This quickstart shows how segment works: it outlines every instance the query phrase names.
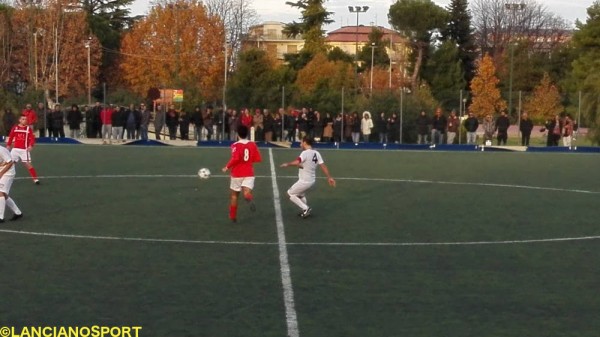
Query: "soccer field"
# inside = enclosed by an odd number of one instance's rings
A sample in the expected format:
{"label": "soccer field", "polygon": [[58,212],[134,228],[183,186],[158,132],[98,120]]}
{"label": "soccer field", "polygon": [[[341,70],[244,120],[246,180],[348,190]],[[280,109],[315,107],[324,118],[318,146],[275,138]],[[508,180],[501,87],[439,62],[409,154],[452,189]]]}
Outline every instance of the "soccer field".
{"label": "soccer field", "polygon": [[[228,148],[203,148],[124,146],[38,145],[32,156],[43,185],[35,186],[19,163],[11,194],[25,215],[20,221],[3,223],[0,229],[0,327],[49,326],[142,326],[139,336],[263,337],[268,336],[316,337],[451,336],[597,336],[600,331],[598,285],[600,281],[600,229],[599,225],[600,180],[596,177],[600,162],[599,154],[545,153],[321,150],[323,156],[338,185],[332,189],[322,177],[307,197],[314,214],[306,220],[297,216],[298,209],[286,197],[286,190],[297,178],[297,170],[279,168],[279,164],[296,158],[300,149],[261,149],[263,163],[256,165],[255,214],[241,203],[237,223],[228,221],[228,177],[220,171],[229,158]],[[195,173],[204,166],[212,171],[212,178],[202,181]]]}

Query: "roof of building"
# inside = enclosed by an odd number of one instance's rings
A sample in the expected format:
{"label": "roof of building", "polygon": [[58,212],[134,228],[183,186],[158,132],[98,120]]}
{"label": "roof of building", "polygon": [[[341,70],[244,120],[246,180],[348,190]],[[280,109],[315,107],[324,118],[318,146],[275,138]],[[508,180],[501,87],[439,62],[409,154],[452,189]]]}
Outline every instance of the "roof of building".
{"label": "roof of building", "polygon": [[386,39],[393,38],[392,41],[400,41],[405,39],[401,34],[396,31],[384,27],[378,26],[365,26],[362,25],[358,26],[345,26],[336,30],[329,32],[326,38],[326,42],[356,42],[357,38],[359,43],[364,43],[369,41],[368,37],[374,28],[381,30],[384,34],[383,38]]}

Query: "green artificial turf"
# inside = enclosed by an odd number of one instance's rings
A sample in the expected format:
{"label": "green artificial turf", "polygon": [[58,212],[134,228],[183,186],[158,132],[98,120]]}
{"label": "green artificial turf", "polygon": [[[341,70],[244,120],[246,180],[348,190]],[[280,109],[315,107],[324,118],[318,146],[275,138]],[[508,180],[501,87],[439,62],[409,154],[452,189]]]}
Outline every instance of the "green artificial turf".
{"label": "green artificial turf", "polygon": [[[297,170],[279,168],[280,163],[295,159],[300,149],[261,149],[264,162],[256,166],[255,200],[258,210],[253,214],[242,202],[235,225],[228,220],[229,178],[220,171],[229,158],[228,148],[199,148],[60,145],[39,145],[32,155],[43,185],[34,185],[21,165],[10,193],[26,215],[18,222],[5,222],[0,228],[0,326],[129,325],[143,326],[142,336],[287,336],[280,260],[280,239],[284,233],[300,336],[596,336],[600,328],[596,315],[600,310],[600,298],[596,295],[600,272],[594,263],[600,258],[597,204],[600,199],[600,181],[595,175],[600,165],[600,156],[593,154],[559,153],[441,152],[322,150],[322,154],[339,186],[330,189],[320,172],[316,187],[306,195],[314,213],[308,220],[297,217],[298,208],[286,198],[286,189],[296,181]],[[212,178],[202,181],[195,173],[204,166],[212,170]],[[273,176],[281,199],[273,197]],[[281,206],[282,223],[277,223],[276,208]]]}

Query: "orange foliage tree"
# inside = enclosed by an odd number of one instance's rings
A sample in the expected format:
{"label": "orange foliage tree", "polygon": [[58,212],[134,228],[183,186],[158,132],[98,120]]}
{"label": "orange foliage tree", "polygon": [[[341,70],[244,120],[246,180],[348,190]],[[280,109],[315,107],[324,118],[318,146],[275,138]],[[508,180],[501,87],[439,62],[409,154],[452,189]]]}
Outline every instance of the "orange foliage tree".
{"label": "orange foliage tree", "polygon": [[[49,97],[53,97],[52,92],[57,89],[61,97],[67,96],[72,97],[87,93],[88,84],[87,77],[88,72],[87,45],[91,47],[90,60],[91,86],[95,85],[102,54],[98,40],[93,36],[88,35],[89,30],[86,19],[86,15],[83,11],[72,8],[72,1],[66,0],[46,0],[34,5],[28,2],[16,7],[11,18],[12,71],[19,73],[33,88],[46,90]],[[58,82],[56,79],[58,70]]]}
{"label": "orange foliage tree", "polygon": [[472,104],[469,107],[469,112],[473,112],[476,117],[482,117],[488,114],[495,114],[506,109],[507,107],[506,101],[501,97],[499,89],[497,87],[499,80],[496,76],[496,70],[492,58],[486,53],[483,58],[478,61],[476,65],[476,74],[471,83]]}
{"label": "orange foliage tree", "polygon": [[221,97],[224,78],[224,27],[219,17],[209,14],[200,0],[178,0],[172,3],[158,4],[152,7],[148,16],[137,23],[123,39],[121,48],[122,58],[120,66],[123,78],[130,86],[133,91],[144,96],[150,88],[169,87],[199,92],[205,100],[215,100]]}
{"label": "orange foliage tree", "polygon": [[545,73],[539,84],[536,86],[532,95],[528,97],[524,105],[524,112],[526,112],[534,119],[544,120],[552,117],[562,112],[565,109],[561,103],[561,98],[557,87],[552,83],[549,74]]}
{"label": "orange foliage tree", "polygon": [[[372,71],[373,73],[373,79],[372,83],[373,91],[379,91],[386,90],[390,88],[390,73],[389,68],[386,68],[375,66]],[[363,72],[363,76],[361,76],[361,85],[367,93],[370,88],[371,82],[371,71],[370,66],[367,71]],[[391,80],[391,88],[396,88],[400,87],[401,83],[399,76],[396,74],[392,73]]]}
{"label": "orange foliage tree", "polygon": [[344,86],[348,88],[353,85],[353,68],[349,63],[329,61],[324,53],[319,53],[302,69],[298,73],[297,78],[295,83],[302,94],[306,94],[312,91],[323,81],[328,81],[329,87],[332,89],[340,89]]}

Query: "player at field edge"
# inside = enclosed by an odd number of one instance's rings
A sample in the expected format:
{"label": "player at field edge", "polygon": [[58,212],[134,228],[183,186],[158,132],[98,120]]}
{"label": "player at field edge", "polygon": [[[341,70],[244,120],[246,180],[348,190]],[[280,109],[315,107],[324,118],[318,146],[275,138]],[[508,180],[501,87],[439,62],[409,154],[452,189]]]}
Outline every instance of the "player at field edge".
{"label": "player at field edge", "polygon": [[299,169],[299,180],[291,186],[287,192],[291,201],[295,204],[300,207],[302,211],[298,215],[305,219],[311,214],[312,210],[308,205],[306,197],[307,191],[314,186],[316,179],[316,168],[319,166],[327,178],[329,185],[333,187],[336,187],[336,182],[332,177],[320,153],[312,148],[313,144],[312,138],[308,137],[304,137],[301,143],[302,151],[298,158],[293,161],[281,164],[281,167],[297,166]]}
{"label": "player at field edge", "polygon": [[15,169],[11,154],[6,148],[0,146],[0,223],[4,222],[5,209],[7,205],[12,210],[14,214],[10,221],[19,220],[24,215],[17,206],[13,199],[8,196],[15,176]]}
{"label": "player at field edge", "polygon": [[22,114],[19,119],[19,123],[11,129],[6,145],[11,154],[14,163],[21,161],[27,169],[35,184],[40,184],[35,168],[31,165],[31,156],[30,152],[35,144],[35,136],[33,132],[33,128],[28,124],[28,117]]}
{"label": "player at field edge", "polygon": [[254,187],[255,179],[253,165],[255,163],[261,162],[261,156],[258,148],[254,142],[247,139],[249,131],[248,127],[244,125],[239,125],[237,131],[238,141],[231,145],[231,158],[222,171],[226,172],[231,169],[229,217],[232,222],[237,222],[237,217],[238,199],[240,192],[243,192],[243,197],[250,206],[250,210],[254,212],[256,209],[253,199],[252,191]]}

